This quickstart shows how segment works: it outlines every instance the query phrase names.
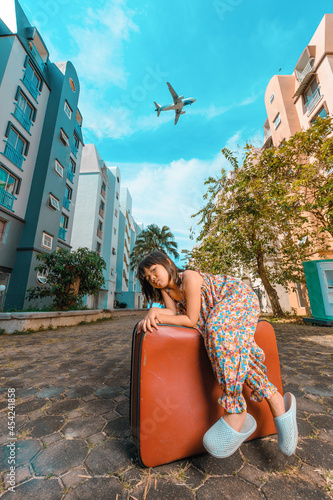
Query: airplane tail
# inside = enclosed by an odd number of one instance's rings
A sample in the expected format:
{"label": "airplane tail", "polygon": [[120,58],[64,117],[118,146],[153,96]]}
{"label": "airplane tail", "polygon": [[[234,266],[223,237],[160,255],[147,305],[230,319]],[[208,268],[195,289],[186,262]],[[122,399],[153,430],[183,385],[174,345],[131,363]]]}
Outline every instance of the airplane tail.
{"label": "airplane tail", "polygon": [[159,117],[161,110],[161,106],[157,103],[154,101],[154,103],[156,107],[155,111],[157,111],[157,116]]}

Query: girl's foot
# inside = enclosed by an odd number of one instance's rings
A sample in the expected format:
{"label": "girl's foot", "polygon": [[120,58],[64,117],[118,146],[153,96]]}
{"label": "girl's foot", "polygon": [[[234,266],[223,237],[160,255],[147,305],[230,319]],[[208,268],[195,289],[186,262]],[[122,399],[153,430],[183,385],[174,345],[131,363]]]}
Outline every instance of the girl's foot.
{"label": "girl's foot", "polygon": [[[217,458],[226,458],[233,454],[241,445],[245,440],[251,436],[256,429],[257,425],[255,419],[250,415],[245,413],[237,415],[242,415],[243,424],[242,424],[239,432],[231,427],[227,422],[225,418],[221,417],[205,434],[203,440],[203,444],[206,450],[213,456]],[[237,427],[240,421],[238,418]]]}
{"label": "girl's foot", "polygon": [[294,396],[290,393],[286,393],[284,396],[285,411],[286,412],[274,418],[275,427],[276,427],[278,435],[278,445],[281,452],[290,457],[295,451],[297,446],[298,440],[298,431],[296,417],[296,400]]}

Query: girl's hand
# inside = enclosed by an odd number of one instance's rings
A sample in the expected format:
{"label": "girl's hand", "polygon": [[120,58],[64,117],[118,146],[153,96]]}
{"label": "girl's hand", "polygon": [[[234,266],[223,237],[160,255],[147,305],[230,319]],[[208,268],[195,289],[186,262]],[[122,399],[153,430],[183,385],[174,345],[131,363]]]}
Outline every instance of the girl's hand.
{"label": "girl's hand", "polygon": [[152,333],[153,329],[158,330],[158,328],[157,324],[160,323],[159,316],[159,314],[156,308],[151,308],[144,319],[139,322],[137,326],[137,332],[139,333],[143,331],[144,332],[148,331]]}

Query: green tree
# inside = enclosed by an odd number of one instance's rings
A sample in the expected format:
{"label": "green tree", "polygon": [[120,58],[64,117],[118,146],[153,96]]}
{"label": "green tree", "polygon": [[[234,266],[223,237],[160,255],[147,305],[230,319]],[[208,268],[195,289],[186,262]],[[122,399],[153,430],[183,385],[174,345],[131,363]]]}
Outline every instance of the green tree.
{"label": "green tree", "polygon": [[175,258],[179,257],[177,250],[178,245],[174,240],[174,236],[169,227],[164,225],[161,230],[157,224],[151,224],[138,235],[133,249],[130,255],[131,269],[135,269],[141,260],[147,255],[156,250],[162,251]]}
{"label": "green tree", "polygon": [[[251,146],[246,146],[243,164],[240,168],[237,160],[229,150],[223,148],[222,153],[230,161],[234,173],[227,175],[223,169],[221,178],[209,178],[206,182],[208,189],[205,196],[206,204],[195,216],[200,216],[201,232],[198,239],[201,243],[195,247],[189,256],[190,266],[212,266],[215,272],[249,271],[252,275],[260,277],[271,303],[274,315],[283,315],[275,287],[276,284],[292,287],[292,283],[304,281],[302,261],[307,260],[318,251],[324,252],[328,249],[325,234],[330,222],[330,212],[327,207],[332,201],[330,172],[328,166],[332,159],[329,153],[331,149],[327,141],[327,130],[316,133],[315,125],[315,132],[311,131],[307,134],[294,137],[280,148],[256,152]],[[318,160],[306,163],[304,155],[317,154]],[[309,212],[323,224],[315,223],[309,219]]]}
{"label": "green tree", "polygon": [[63,249],[50,253],[41,253],[37,255],[37,259],[42,262],[34,269],[47,277],[46,285],[29,288],[27,292],[27,296],[28,300],[50,297],[53,297],[53,306],[55,310],[66,310],[78,307],[82,301],[83,296],[90,294],[97,294],[104,283],[103,270],[107,268],[104,260],[97,252],[91,251],[87,248],[80,248],[74,252]]}

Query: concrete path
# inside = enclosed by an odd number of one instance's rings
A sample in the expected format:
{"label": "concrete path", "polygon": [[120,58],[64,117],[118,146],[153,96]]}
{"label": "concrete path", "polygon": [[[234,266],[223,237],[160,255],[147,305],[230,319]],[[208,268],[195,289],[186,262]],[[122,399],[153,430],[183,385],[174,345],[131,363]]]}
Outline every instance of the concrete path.
{"label": "concrete path", "polygon": [[[0,407],[0,467],[2,484],[1,497],[5,500],[111,500],[175,500],[263,499],[276,500],[317,500],[333,498],[333,328],[275,324],[285,392],[290,391],[297,397],[300,440],[296,455],[288,459],[278,451],[276,436],[256,440],[245,444],[230,458],[223,460],[214,459],[206,454],[152,469],[141,469],[136,463],[136,454],[129,426],[129,398],[131,337],[133,326],[142,316],[137,314],[93,324],[35,333],[0,337],[1,380]],[[8,424],[7,406],[13,403],[13,398],[8,399],[8,388],[12,397],[15,393],[15,428]],[[10,474],[10,458],[16,458],[16,469]],[[11,479],[15,481],[15,493],[9,490]]]}

